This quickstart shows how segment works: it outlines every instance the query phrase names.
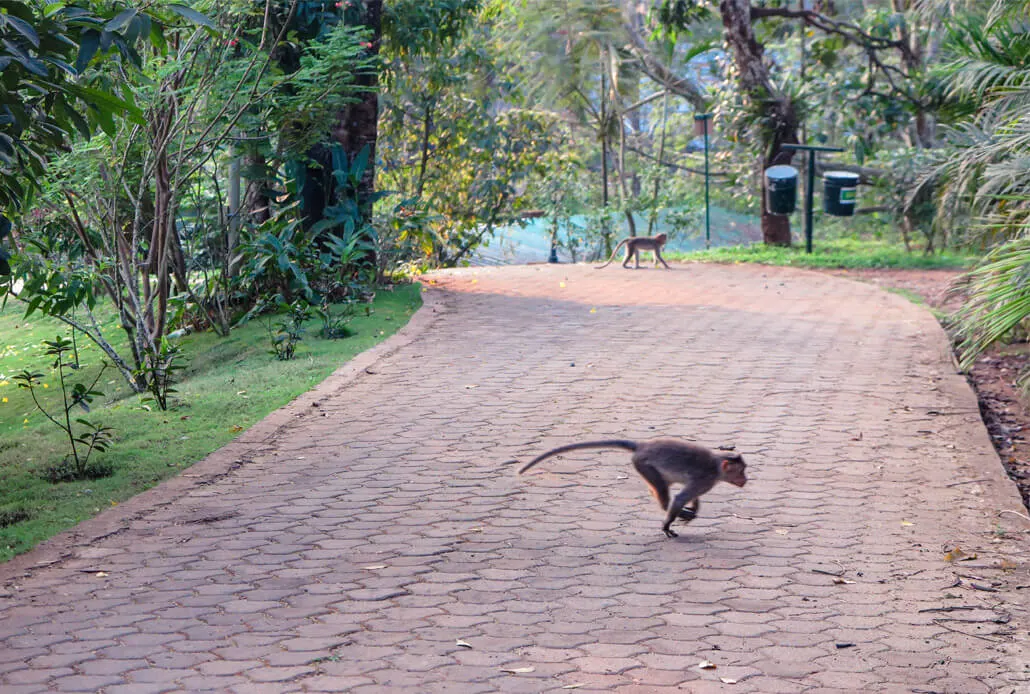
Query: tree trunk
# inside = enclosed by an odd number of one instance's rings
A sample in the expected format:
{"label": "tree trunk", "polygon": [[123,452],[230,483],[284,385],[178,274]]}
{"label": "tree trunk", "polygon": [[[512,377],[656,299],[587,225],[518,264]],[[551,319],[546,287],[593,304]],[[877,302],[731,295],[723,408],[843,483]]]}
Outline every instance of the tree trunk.
{"label": "tree trunk", "polygon": [[[367,89],[358,95],[356,102],[347,105],[339,112],[336,123],[331,132],[332,140],[342,146],[349,162],[353,162],[356,156],[364,149],[368,148],[368,164],[363,174],[358,191],[358,204],[364,222],[372,223],[372,198],[374,191],[378,115],[378,70],[371,70],[356,75],[355,85]],[[376,57],[381,49],[383,0],[364,0],[364,24],[371,32],[371,47],[366,50]]]}
{"label": "tree trunk", "polygon": [[[798,144],[798,117],[790,98],[773,87],[768,65],[764,60],[764,47],[756,40],[751,20],[750,0],[720,0],[719,6],[725,30],[724,38],[732,53],[741,90],[752,102],[762,103],[765,110],[763,121],[770,124],[762,135],[767,151],[761,162],[762,172],[770,166],[790,163],[794,152],[782,149],[782,144]],[[762,192],[762,209],[761,226],[766,245],[791,245],[790,221],[787,216],[771,215],[768,210],[765,193],[765,175],[760,172]]]}

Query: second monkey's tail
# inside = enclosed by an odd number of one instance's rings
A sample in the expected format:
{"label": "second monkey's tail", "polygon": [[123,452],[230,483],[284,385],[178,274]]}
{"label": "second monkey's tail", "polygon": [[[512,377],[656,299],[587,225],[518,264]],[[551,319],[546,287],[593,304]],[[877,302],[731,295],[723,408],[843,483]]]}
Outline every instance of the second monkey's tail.
{"label": "second monkey's tail", "polygon": [[611,255],[606,263],[600,266],[595,266],[594,270],[595,269],[601,269],[608,266],[612,263],[620,248],[627,243],[627,239],[622,239],[613,250]]}
{"label": "second monkey's tail", "polygon": [[550,450],[540,455],[522,467],[517,473],[521,475],[540,462],[552,456],[571,451],[584,449],[605,448],[619,448],[631,451],[636,451],[638,447],[638,443],[631,440],[604,440],[599,441],[576,443],[563,446]]}

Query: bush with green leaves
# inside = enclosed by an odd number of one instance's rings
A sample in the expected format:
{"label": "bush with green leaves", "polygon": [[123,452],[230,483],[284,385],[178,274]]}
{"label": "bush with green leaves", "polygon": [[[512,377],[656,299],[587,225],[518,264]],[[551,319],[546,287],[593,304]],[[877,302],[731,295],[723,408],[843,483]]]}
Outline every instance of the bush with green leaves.
{"label": "bush with green leaves", "polygon": [[77,368],[75,362],[66,360],[66,356],[74,351],[72,340],[58,336],[52,341],[44,341],[46,356],[54,357],[53,368],[57,370],[58,382],[62,396],[62,402],[58,411],[52,411],[39,401],[36,390],[45,386],[43,373],[25,370],[13,377],[18,386],[28,390],[36,407],[50,421],[64,432],[68,439],[70,452],[61,463],[46,468],[43,475],[52,482],[92,479],[108,476],[113,472],[110,468],[90,461],[95,452],[104,453],[112,442],[112,429],[81,418],[72,419],[72,409],[79,408],[88,413],[93,399],[104,394],[95,388],[107,367],[106,362],[89,385],[67,382],[67,370]]}

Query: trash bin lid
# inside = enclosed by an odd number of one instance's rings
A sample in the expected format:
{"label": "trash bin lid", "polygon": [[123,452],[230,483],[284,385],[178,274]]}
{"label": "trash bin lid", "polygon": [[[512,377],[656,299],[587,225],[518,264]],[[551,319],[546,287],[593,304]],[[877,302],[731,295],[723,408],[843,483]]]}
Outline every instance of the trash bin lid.
{"label": "trash bin lid", "polygon": [[798,169],[792,166],[786,165],[776,165],[765,170],[766,177],[771,180],[785,180],[796,179],[798,176]]}
{"label": "trash bin lid", "polygon": [[860,176],[856,173],[845,171],[825,171],[824,176],[825,180],[831,181],[849,186],[857,186],[859,182]]}

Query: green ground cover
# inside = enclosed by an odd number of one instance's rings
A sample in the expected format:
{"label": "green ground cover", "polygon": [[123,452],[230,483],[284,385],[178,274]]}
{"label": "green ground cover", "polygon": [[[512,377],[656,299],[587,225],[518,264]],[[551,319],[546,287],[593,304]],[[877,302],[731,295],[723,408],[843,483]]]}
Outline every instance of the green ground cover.
{"label": "green ground cover", "polygon": [[[271,355],[266,323],[259,319],[234,330],[227,339],[208,333],[186,336],[179,341],[188,357],[169,410],[164,412],[131,391],[113,369],[108,369],[98,387],[106,395],[95,402],[88,419],[114,428],[113,448],[95,459],[112,464],[116,472],[108,478],[52,484],[40,478],[40,470],[60,462],[68,451],[67,438],[35,408],[27,391],[16,386],[12,376],[24,368],[45,373],[47,388],[37,391],[43,403],[55,407],[61,394],[49,359],[42,355],[41,340],[68,335],[67,329],[55,321],[35,315],[25,320],[22,306],[11,302],[0,313],[0,562],[31,548],[36,544],[176,474],[233,439],[252,424],[314,386],[355,355],[377,344],[403,326],[421,303],[419,285],[407,285],[378,293],[370,316],[358,315],[349,325],[357,334],[344,340],[328,340],[317,337],[319,321],[310,321],[294,361],[278,361]],[[90,383],[101,365],[101,351],[79,338],[81,369],[71,372],[70,381]],[[117,335],[112,325],[108,336]]]}
{"label": "green ground cover", "polygon": [[926,255],[921,251],[907,252],[902,245],[886,241],[840,238],[820,240],[813,245],[813,254],[806,254],[803,243],[788,247],[766,246],[762,244],[716,248],[688,253],[669,253],[670,260],[726,263],[752,263],[819,268],[964,269],[974,260],[973,256],[948,252]]}

